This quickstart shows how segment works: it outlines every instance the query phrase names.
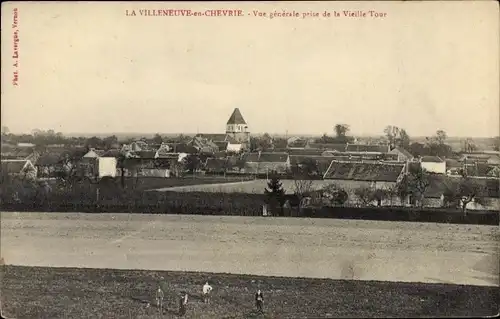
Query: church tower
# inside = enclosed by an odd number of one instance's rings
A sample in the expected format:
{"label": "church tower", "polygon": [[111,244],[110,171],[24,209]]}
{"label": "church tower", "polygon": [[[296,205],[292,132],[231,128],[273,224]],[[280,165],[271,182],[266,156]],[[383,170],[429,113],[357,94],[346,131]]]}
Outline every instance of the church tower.
{"label": "church tower", "polygon": [[248,130],[248,126],[243,117],[239,109],[240,108],[235,108],[226,125],[226,134],[232,137],[237,141],[243,144],[248,144],[249,146],[250,140],[250,133]]}

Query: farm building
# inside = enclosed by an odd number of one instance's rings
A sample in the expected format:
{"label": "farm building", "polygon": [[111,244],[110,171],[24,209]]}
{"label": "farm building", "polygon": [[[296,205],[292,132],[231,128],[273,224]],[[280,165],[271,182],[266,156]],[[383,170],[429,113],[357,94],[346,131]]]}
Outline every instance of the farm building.
{"label": "farm building", "polygon": [[228,147],[229,142],[227,141],[215,141],[217,142],[213,142],[218,148],[218,152],[226,152]]}
{"label": "farm building", "polygon": [[353,153],[389,153],[390,151],[390,146],[388,145],[379,145],[359,144],[348,144],[346,148],[346,152]]}
{"label": "farm building", "polygon": [[446,163],[444,160],[437,156],[422,156],[419,161],[421,166],[421,168],[430,173],[445,174],[446,174]]}
{"label": "farm building", "polygon": [[291,156],[321,156],[324,151],[319,149],[288,149],[286,152]]}
{"label": "farm building", "polygon": [[245,146],[245,144],[237,143],[228,143],[226,149],[228,153],[239,153],[243,151]]}
{"label": "farm building", "polygon": [[[426,190],[424,195],[423,204],[426,207],[443,207],[447,206],[446,194],[457,190],[460,182],[464,180],[461,176],[449,176],[438,174],[431,174],[429,177],[429,185]],[[499,190],[500,182],[498,178],[490,178],[470,177],[468,179],[472,185],[478,189],[478,199],[467,204],[467,210],[500,210],[500,194]],[[459,200],[455,203],[449,203],[453,206],[457,206]]]}
{"label": "farm building", "polygon": [[208,139],[201,136],[196,136],[187,144],[194,147],[201,153],[210,154],[216,153],[215,152],[219,151],[219,146],[212,141]]}
{"label": "farm building", "polygon": [[17,177],[25,179],[30,179],[35,180],[37,176],[37,170],[30,160],[23,160],[9,159],[3,160],[2,158],[1,163],[1,173],[13,177]]}
{"label": "farm building", "polygon": [[84,155],[83,154],[83,159],[95,159],[100,157],[106,153],[106,151],[105,150],[91,149]]}
{"label": "farm building", "polygon": [[500,155],[495,152],[491,152],[486,153],[482,152],[476,152],[472,153],[465,153],[461,154],[460,159],[461,162],[467,161],[468,163],[472,163],[476,162],[479,163],[483,163],[491,165],[500,165]]}
{"label": "farm building", "polygon": [[71,163],[64,163],[65,158],[64,154],[51,152],[52,153],[46,153],[40,156],[35,166],[37,167],[38,172],[38,176],[43,177],[50,177],[55,172],[64,170],[65,166],[70,168]]}
{"label": "farm building", "polygon": [[323,143],[309,143],[306,145],[306,149],[316,149],[325,151],[327,150],[332,151],[345,152],[346,150],[347,145],[345,144],[341,144]]}
{"label": "farm building", "polygon": [[9,145],[3,145],[2,143],[2,147],[1,154],[2,159],[9,159],[30,160],[33,164],[37,160],[40,155],[34,148],[26,148],[14,146],[12,147]]}
{"label": "farm building", "polygon": [[243,169],[244,173],[257,175],[266,174],[270,173],[274,171],[280,174],[285,174],[289,172],[291,167],[290,162],[290,158],[288,153],[268,152],[269,153],[260,152],[258,153],[251,153],[247,154],[244,158],[245,163]]}
{"label": "farm building", "polygon": [[380,153],[367,153],[345,152],[338,152],[326,151],[321,154],[324,156],[330,156],[336,158],[340,160],[371,161],[398,161],[398,154]]}
{"label": "farm building", "polygon": [[[332,182],[346,191],[349,196],[348,203],[354,204],[358,204],[359,200],[355,194],[356,189],[367,188],[374,190],[386,190],[393,189],[402,179],[405,173],[405,165],[400,163],[395,164],[389,163],[374,163],[356,162],[332,161],[323,178]],[[397,198],[394,196],[381,203],[382,205],[393,204],[397,203]]]}
{"label": "farm building", "polygon": [[389,154],[393,154],[397,156],[397,159],[395,160],[402,162],[410,161],[414,159],[414,156],[409,152],[405,149],[401,147],[397,147],[395,148],[389,152]]}
{"label": "farm building", "polygon": [[291,138],[287,140],[287,148],[290,149],[303,149],[307,146],[308,142],[308,140],[300,138]]}

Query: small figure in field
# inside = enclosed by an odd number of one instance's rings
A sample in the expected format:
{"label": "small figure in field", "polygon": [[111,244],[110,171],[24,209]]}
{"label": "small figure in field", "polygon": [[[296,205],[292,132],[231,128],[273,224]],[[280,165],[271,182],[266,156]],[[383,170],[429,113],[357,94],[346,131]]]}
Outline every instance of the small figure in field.
{"label": "small figure in field", "polygon": [[255,295],[255,299],[257,311],[261,313],[263,313],[263,307],[264,299],[263,294],[260,289],[259,289]]}
{"label": "small figure in field", "polygon": [[180,317],[181,316],[185,315],[186,311],[186,308],[188,300],[188,295],[189,294],[185,293],[183,295],[181,294],[179,301],[179,309],[178,313]]}
{"label": "small figure in field", "polygon": [[210,301],[210,294],[213,288],[210,286],[208,282],[206,282],[202,289],[203,295],[203,299],[205,303],[209,303]]}
{"label": "small figure in field", "polygon": [[156,301],[157,305],[159,308],[160,313],[162,313],[162,308],[164,296],[164,293],[160,286],[159,286],[156,292]]}

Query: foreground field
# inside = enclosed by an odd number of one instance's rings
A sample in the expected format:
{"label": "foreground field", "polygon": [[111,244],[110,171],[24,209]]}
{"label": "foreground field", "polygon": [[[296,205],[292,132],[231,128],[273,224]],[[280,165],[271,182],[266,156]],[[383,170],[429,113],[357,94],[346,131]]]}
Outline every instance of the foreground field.
{"label": "foreground field", "polygon": [[499,245],[498,226],[483,226],[350,220],[212,216],[124,214],[18,213],[2,213],[1,234],[1,252],[6,264],[32,266],[198,271],[276,276],[368,280],[444,283],[498,286],[498,256]]}
{"label": "foreground field", "polygon": [[[3,266],[1,298],[4,316],[17,319],[32,318],[143,318],[176,318],[177,298],[182,291],[189,292],[190,298],[185,318],[254,318],[359,317],[419,317],[490,316],[498,313],[500,296],[498,288],[454,285],[349,281],[337,280],[265,277],[203,273],[83,269],[39,268]],[[142,301],[153,301],[155,289],[161,281],[166,291],[165,311],[162,317],[158,316],[158,307],[146,308]],[[266,299],[264,316],[259,316],[254,312],[253,295],[257,289],[261,289]],[[201,285],[208,279],[214,287],[212,303],[208,305],[202,303],[200,296]]]}

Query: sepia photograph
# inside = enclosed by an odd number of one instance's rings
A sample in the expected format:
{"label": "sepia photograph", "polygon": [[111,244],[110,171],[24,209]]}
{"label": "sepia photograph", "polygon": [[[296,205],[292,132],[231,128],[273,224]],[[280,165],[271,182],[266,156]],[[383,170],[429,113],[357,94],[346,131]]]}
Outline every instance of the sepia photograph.
{"label": "sepia photograph", "polygon": [[1,76],[0,317],[14,319],[115,318],[119,319],[206,318],[370,318],[491,317],[500,314],[500,14],[498,1],[357,1],[55,2],[6,1],[2,3]]}

